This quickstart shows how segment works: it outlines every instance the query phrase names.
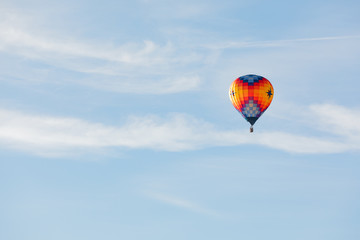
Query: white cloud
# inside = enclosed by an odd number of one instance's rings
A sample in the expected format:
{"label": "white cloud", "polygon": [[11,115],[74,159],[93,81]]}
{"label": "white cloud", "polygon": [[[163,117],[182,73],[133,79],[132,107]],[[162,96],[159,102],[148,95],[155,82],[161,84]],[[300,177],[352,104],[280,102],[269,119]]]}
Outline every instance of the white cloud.
{"label": "white cloud", "polygon": [[33,58],[49,60],[57,58],[67,58],[71,57],[82,58],[88,58],[134,65],[145,65],[147,66],[165,63],[168,59],[168,54],[172,52],[172,47],[169,43],[164,46],[160,46],[149,40],[145,40],[141,43],[126,43],[122,45],[113,45],[112,43],[94,42],[73,39],[69,36],[65,37],[60,33],[55,33],[39,27],[32,23],[30,17],[27,18],[16,13],[8,13],[1,11],[2,15],[0,18],[0,45],[2,50]]}
{"label": "white cloud", "polygon": [[347,142],[342,142],[338,141],[338,138],[324,137],[303,136],[289,133],[279,132],[269,132],[265,133],[262,133],[257,136],[255,141],[251,142],[263,145],[268,147],[293,153],[304,153],[308,154],[325,153],[336,153],[343,152],[354,149],[360,150],[359,146],[354,148],[348,145]]}
{"label": "white cloud", "polygon": [[179,151],[199,148],[208,142],[208,135],[210,134],[210,142],[214,141],[213,136],[215,130],[210,124],[198,120],[186,115],[178,114],[172,115],[164,119],[155,116],[133,117],[122,127],[107,126],[97,123],[93,123],[78,119],[72,118],[62,118],[42,116],[37,116],[14,111],[4,110],[0,110],[0,142],[4,145],[17,148],[30,150],[39,153],[43,151],[62,149],[81,148],[85,147],[90,148],[114,147],[141,148],[145,148],[172,151]]}
{"label": "white cloud", "polygon": [[[73,150],[81,149],[86,152],[87,150],[102,149],[108,147],[121,147],[133,149],[150,149],[166,151],[182,151],[198,149],[215,146],[234,146],[246,144],[254,144],[289,152],[298,153],[335,153],[356,150],[360,150],[360,131],[356,122],[360,113],[358,110],[353,110],[340,106],[331,106],[336,113],[341,113],[341,119],[336,115],[331,114],[330,106],[326,105],[312,105],[307,112],[311,113],[316,109],[318,114],[324,118],[318,118],[319,129],[329,131],[330,135],[326,134],[320,137],[314,135],[319,135],[318,131],[313,135],[302,135],[279,131],[259,132],[250,135],[247,130],[219,130],[209,123],[184,114],[173,114],[163,118],[156,116],[131,117],[123,126],[109,126],[99,123],[94,123],[74,118],[68,118],[40,116],[24,113],[18,111],[0,110],[0,144],[5,147],[15,148],[32,152],[36,154],[50,154],[69,153]],[[315,116],[309,113],[310,118]]]}
{"label": "white cloud", "polygon": [[[120,44],[116,44],[106,41],[91,41],[69,37],[65,37],[60,32],[56,33],[43,29],[32,23],[30,18],[22,17],[15,13],[0,15],[0,51],[13,55],[24,57],[28,59],[44,63],[57,69],[74,71],[85,75],[84,80],[75,79],[64,71],[62,75],[64,79],[46,79],[50,81],[55,81],[73,84],[82,84],[109,91],[140,93],[165,94],[192,90],[197,88],[201,82],[198,74],[193,72],[192,67],[188,65],[200,59],[200,55],[177,49],[169,42],[161,45],[147,39],[142,42],[131,42]],[[28,72],[20,78],[29,79],[29,72],[34,71],[30,64]],[[20,73],[15,70],[13,74],[18,78]],[[54,68],[49,68],[49,71],[54,71]],[[36,72],[32,77],[36,78]]]}
{"label": "white cloud", "polygon": [[[0,51],[38,61],[55,68],[48,67],[48,72],[60,70],[62,74],[51,74],[47,81],[61,82],[65,84],[80,84],[107,91],[155,94],[165,94],[195,90],[199,88],[203,79],[207,78],[208,72],[214,72],[213,76],[220,78],[217,74],[238,72],[241,65],[241,71],[260,71],[275,74],[278,70],[284,75],[288,75],[296,70],[304,68],[303,64],[314,65],[313,61],[324,62],[331,53],[336,56],[340,55],[334,50],[334,45],[323,46],[323,54],[309,55],[317,46],[309,48],[305,51],[301,49],[286,49],[282,51],[272,52],[251,53],[250,55],[240,52],[243,57],[233,57],[221,59],[221,53],[227,49],[239,51],[243,48],[265,48],[293,46],[297,44],[311,42],[330,42],[353,39],[357,40],[360,36],[338,36],[318,38],[303,38],[286,40],[242,42],[232,41],[226,41],[216,44],[212,42],[191,43],[187,42],[175,44],[171,41],[160,44],[150,40],[135,42],[116,44],[107,40],[90,41],[73,37],[45,29],[32,22],[30,17],[27,17],[13,11],[8,13],[0,10]],[[6,69],[7,73],[19,79],[29,79],[44,78],[29,65],[28,67],[22,62],[22,71],[18,71],[15,65],[13,71]],[[81,78],[73,76],[73,71],[83,74]],[[214,64],[216,64],[216,71],[213,70]],[[355,55],[356,51],[350,51]],[[72,72],[63,71],[64,69]]]}
{"label": "white cloud", "polygon": [[339,135],[345,136],[351,138],[360,137],[360,127],[359,123],[360,115],[360,109],[350,109],[342,106],[331,104],[315,104],[310,106],[310,110],[312,115],[318,120],[315,124],[317,124],[322,130],[330,132]]}
{"label": "white cloud", "polygon": [[360,114],[360,109],[352,109],[341,106],[336,105],[324,104],[318,104],[316,105],[311,105],[310,110],[313,115],[317,121],[316,123],[317,127],[323,131],[331,133],[338,136],[337,143],[339,145],[343,145],[349,150],[360,150],[360,128],[359,124]]}

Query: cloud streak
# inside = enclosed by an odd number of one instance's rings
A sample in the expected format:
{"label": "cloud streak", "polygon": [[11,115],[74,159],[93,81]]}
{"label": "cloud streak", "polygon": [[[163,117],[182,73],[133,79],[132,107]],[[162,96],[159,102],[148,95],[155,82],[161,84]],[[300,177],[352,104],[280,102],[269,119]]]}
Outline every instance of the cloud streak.
{"label": "cloud streak", "polygon": [[[350,109],[340,106],[331,106],[325,104],[321,105],[313,105],[308,108],[309,116],[319,115],[319,124],[318,129],[329,134],[323,137],[308,135],[302,135],[279,131],[257,132],[251,135],[247,131],[235,130],[219,130],[212,124],[185,114],[173,114],[163,117],[153,115],[140,117],[131,117],[123,126],[109,126],[99,123],[95,123],[75,118],[69,118],[42,116],[34,115],[21,112],[2,109],[0,111],[0,144],[4,147],[19,149],[42,155],[53,155],[70,153],[75,150],[86,151],[111,147],[116,147],[132,149],[149,149],[165,151],[183,151],[199,149],[216,146],[236,146],[247,144],[260,145],[288,152],[309,154],[324,153],[335,153],[360,150],[360,130],[356,122],[359,116],[360,111]],[[332,112],[341,113],[340,120],[338,115]]]}
{"label": "cloud streak", "polygon": [[180,198],[161,193],[149,192],[148,191],[145,195],[151,198],[166,204],[173,206],[190,211],[202,214],[213,216],[219,216],[219,214],[212,210],[208,209],[205,208],[193,202]]}
{"label": "cloud streak", "polygon": [[[147,39],[141,42],[130,42],[119,44],[115,44],[111,42],[87,41],[66,37],[59,33],[51,33],[32,24],[30,20],[19,16],[15,13],[0,16],[0,51],[11,55],[20,56],[35,61],[45,63],[49,66],[54,66],[51,71],[59,70],[63,72],[64,69],[83,74],[82,80],[71,78],[71,82],[64,79],[49,79],[47,80],[75,84],[81,84],[108,91],[155,94],[167,94],[197,89],[200,83],[200,76],[194,72],[189,64],[199,60],[200,55],[194,54],[177,49],[169,42],[161,45]],[[23,78],[29,78],[27,73]]]}
{"label": "cloud streak", "polygon": [[110,43],[97,43],[86,42],[64,37],[60,33],[54,34],[49,34],[49,31],[44,30],[31,25],[31,21],[14,13],[10,14],[5,14],[1,17],[0,30],[0,49],[21,55],[34,58],[46,58],[48,59],[65,57],[88,58],[96,59],[100,60],[141,66],[144,65],[148,66],[152,65],[161,64],[168,60],[168,54],[172,52],[172,46],[169,44],[162,46],[156,45],[153,41],[146,40],[139,44],[131,43],[116,46]]}
{"label": "cloud streak", "polygon": [[[222,51],[227,49],[260,48],[282,47],[301,42],[330,41],[356,39],[360,36],[337,36],[317,38],[304,38],[285,40],[243,42],[229,41],[222,43],[208,43],[175,45],[171,41],[161,44],[148,40],[118,44],[107,41],[88,41],[66,37],[59,33],[55,33],[39,27],[28,18],[15,12],[9,13],[1,12],[0,23],[0,51],[13,55],[21,56],[26,58],[44,63],[56,67],[47,71],[59,71],[63,72],[61,79],[46,79],[50,81],[61,82],[67,84],[80,84],[102,90],[124,93],[151,94],[168,94],[194,90],[198,89],[202,82],[202,78],[206,78],[206,72],[212,65],[218,61]],[[21,77],[17,71],[12,74],[21,79],[36,78],[37,74],[29,65],[29,70]],[[64,73],[63,69],[84,74],[79,78],[74,78],[69,74]],[[58,78],[59,74],[53,73],[51,77]],[[261,68],[257,62],[256,68]]]}
{"label": "cloud streak", "polygon": [[309,38],[287,39],[282,40],[262,41],[229,41],[224,43],[214,44],[204,45],[204,47],[211,49],[222,49],[220,50],[229,49],[253,48],[281,47],[289,45],[296,43],[305,42],[330,41],[340,40],[355,39],[360,39],[360,35],[352,35],[347,36],[331,36],[327,37]]}

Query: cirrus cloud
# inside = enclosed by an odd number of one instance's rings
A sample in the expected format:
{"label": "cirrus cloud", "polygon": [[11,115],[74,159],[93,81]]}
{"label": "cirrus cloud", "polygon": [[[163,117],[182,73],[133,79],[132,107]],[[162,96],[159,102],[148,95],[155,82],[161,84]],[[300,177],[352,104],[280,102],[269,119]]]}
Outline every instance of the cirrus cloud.
{"label": "cirrus cloud", "polygon": [[[159,43],[149,40],[115,43],[108,40],[93,40],[77,38],[60,32],[55,32],[44,29],[31,21],[31,19],[14,12],[7,13],[0,10],[0,58],[16,57],[20,58],[22,72],[16,71],[17,67],[10,65],[15,70],[5,69],[8,74],[25,81],[30,81],[39,77],[37,72],[33,69],[33,63],[42,63],[42,67],[52,78],[45,81],[52,82],[61,82],[65,84],[79,84],[106,91],[153,94],[166,94],[193,90],[198,88],[201,82],[199,75],[190,65],[203,57],[199,54],[174,47],[171,42]],[[29,64],[24,63],[23,59],[30,59]],[[71,75],[75,73],[81,77],[75,78]]]}
{"label": "cirrus cloud", "polygon": [[320,134],[308,135],[277,131],[267,131],[250,134],[246,131],[234,129],[228,130],[219,129],[210,123],[185,114],[170,114],[164,117],[154,115],[130,117],[126,123],[121,126],[110,126],[75,118],[42,116],[4,109],[0,109],[0,144],[4,147],[19,149],[42,155],[54,155],[68,153],[79,149],[83,151],[113,147],[118,147],[132,149],[150,149],[164,151],[185,151],[218,146],[236,146],[247,144],[264,146],[288,152],[312,154],[321,153],[336,153],[356,150],[360,150],[360,131],[356,123],[360,111],[346,108],[342,106],[330,106],[337,113],[341,112],[341,120],[335,115],[328,111],[329,105],[323,104],[321,105],[313,105],[308,108],[308,112],[311,117],[318,114],[324,118],[319,118],[320,132],[328,132],[326,136]]}

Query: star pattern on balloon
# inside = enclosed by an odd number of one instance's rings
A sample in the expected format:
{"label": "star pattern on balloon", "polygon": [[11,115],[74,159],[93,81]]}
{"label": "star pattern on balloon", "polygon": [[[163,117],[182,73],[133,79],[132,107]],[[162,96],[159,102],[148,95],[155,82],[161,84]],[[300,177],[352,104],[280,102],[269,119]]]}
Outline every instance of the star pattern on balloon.
{"label": "star pattern on balloon", "polygon": [[270,98],[273,94],[271,88],[267,91],[268,98],[269,97]]}

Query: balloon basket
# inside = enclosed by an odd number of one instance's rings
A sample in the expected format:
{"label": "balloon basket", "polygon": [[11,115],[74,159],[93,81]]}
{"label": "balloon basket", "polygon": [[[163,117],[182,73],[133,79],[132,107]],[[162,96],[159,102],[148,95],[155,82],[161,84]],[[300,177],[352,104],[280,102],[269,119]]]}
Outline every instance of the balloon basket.
{"label": "balloon basket", "polygon": [[254,132],[253,131],[253,127],[251,125],[250,129],[250,133]]}

